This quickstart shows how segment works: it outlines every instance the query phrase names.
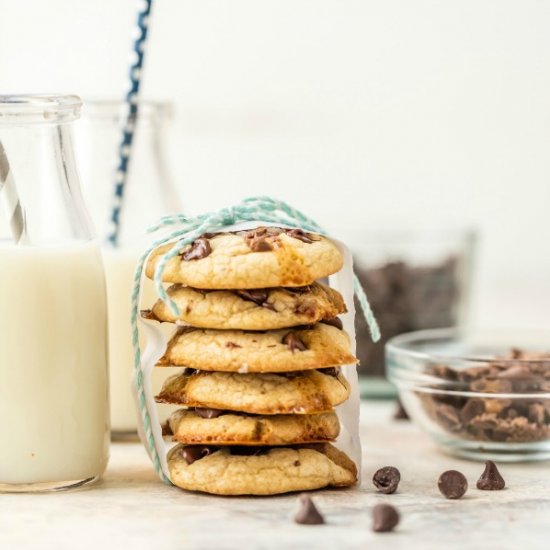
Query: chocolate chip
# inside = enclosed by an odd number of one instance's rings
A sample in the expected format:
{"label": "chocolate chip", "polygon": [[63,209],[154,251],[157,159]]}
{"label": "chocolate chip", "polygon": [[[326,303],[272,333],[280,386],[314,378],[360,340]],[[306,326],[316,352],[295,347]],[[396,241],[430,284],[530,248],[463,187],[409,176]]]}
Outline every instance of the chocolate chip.
{"label": "chocolate chip", "polygon": [[209,408],[195,407],[194,411],[199,417],[207,419],[211,419],[216,418],[227,413],[223,410]]}
{"label": "chocolate chip", "polygon": [[485,464],[485,469],[481,476],[478,480],[476,485],[479,490],[500,490],[504,489],[505,485],[505,481],[502,477],[496,465],[493,461],[488,460]]}
{"label": "chocolate chip", "polygon": [[301,229],[292,229],[288,230],[289,229],[285,230],[285,232],[289,237],[294,238],[303,242],[307,244],[309,244],[313,243],[313,239],[312,239],[310,234],[306,233]]}
{"label": "chocolate chip", "polygon": [[399,514],[396,508],[388,504],[382,503],[375,506],[372,511],[372,519],[373,517],[372,530],[375,532],[388,532],[393,530],[397,525],[399,521]]}
{"label": "chocolate chip", "polygon": [[164,437],[173,435],[173,432],[168,421],[168,420],[161,424],[162,436]]}
{"label": "chocolate chip", "polygon": [[455,470],[450,470],[442,473],[438,481],[438,488],[445,498],[450,499],[459,499],[466,493],[468,486],[467,480],[463,474]]}
{"label": "chocolate chip", "polygon": [[212,447],[204,445],[190,445],[182,448],[181,451],[181,455],[188,465],[192,464],[196,461],[209,455],[218,450],[216,447]]}
{"label": "chocolate chip", "polygon": [[323,374],[330,376],[336,377],[340,374],[340,369],[336,367],[330,367],[328,368],[316,369]]}
{"label": "chocolate chip", "polygon": [[282,343],[288,346],[290,350],[294,353],[295,350],[303,351],[307,350],[307,347],[303,341],[293,332],[290,332],[284,335],[282,339]]}
{"label": "chocolate chip", "polygon": [[182,374],[188,376],[196,374],[199,372],[197,369],[193,369],[189,367],[185,367],[182,372]]}
{"label": "chocolate chip", "polygon": [[267,302],[269,295],[269,291],[265,289],[254,289],[252,290],[238,290],[234,291],[241,299],[252,302],[259,306],[275,311],[275,309],[273,305]]}
{"label": "chocolate chip", "polygon": [[208,256],[212,251],[209,240],[203,237],[199,237],[201,238],[196,239],[189,250],[182,254],[182,259],[185,261],[197,260],[202,259]]}
{"label": "chocolate chip", "polygon": [[324,324],[332,326],[341,330],[343,330],[343,324],[340,318],[338,317],[334,317],[334,318],[326,320],[324,320],[320,321]]}
{"label": "chocolate chip", "polygon": [[376,488],[381,492],[385,494],[393,494],[397,489],[400,479],[400,473],[397,468],[390,466],[386,466],[376,471],[372,480]]}
{"label": "chocolate chip", "polygon": [[478,399],[469,399],[461,410],[460,415],[462,422],[467,423],[473,419],[481,415],[485,412],[485,404],[482,400]]}
{"label": "chocolate chip", "polygon": [[408,415],[408,414],[403,406],[401,401],[398,398],[396,401],[396,406],[393,417],[396,420],[408,420],[410,419]]}
{"label": "chocolate chip", "polygon": [[310,497],[306,493],[298,495],[298,501],[300,507],[294,518],[294,521],[299,524],[308,525],[313,525],[324,524],[325,522],[323,517],[318,510]]}

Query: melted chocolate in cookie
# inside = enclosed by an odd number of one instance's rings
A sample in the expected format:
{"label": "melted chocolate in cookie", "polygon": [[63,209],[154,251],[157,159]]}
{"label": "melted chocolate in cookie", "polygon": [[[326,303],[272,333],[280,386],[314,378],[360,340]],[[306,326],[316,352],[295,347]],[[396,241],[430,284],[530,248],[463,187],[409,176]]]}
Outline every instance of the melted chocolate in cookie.
{"label": "melted chocolate in cookie", "polygon": [[334,318],[326,320],[322,320],[321,323],[332,326],[341,330],[343,330],[343,324],[340,318],[338,317],[334,317]]}
{"label": "melted chocolate in cookie", "polygon": [[307,346],[305,344],[293,331],[287,333],[287,334],[283,336],[282,343],[288,346],[290,350],[294,353],[295,350],[303,351],[307,350]]}
{"label": "melted chocolate in cookie", "polygon": [[189,250],[183,253],[182,256],[183,261],[187,261],[196,260],[202,259],[206,257],[210,254],[212,250],[208,239],[204,237],[199,237],[201,238],[196,239]]}
{"label": "melted chocolate in cookie", "polygon": [[252,290],[238,290],[234,291],[241,299],[252,302],[261,307],[275,311],[275,309],[273,305],[267,302],[269,295],[269,289],[254,289]]}
{"label": "melted chocolate in cookie", "polygon": [[182,458],[190,465],[194,463],[194,462],[211,454],[218,450],[218,447],[209,446],[203,445],[190,445],[182,448],[181,453]]}

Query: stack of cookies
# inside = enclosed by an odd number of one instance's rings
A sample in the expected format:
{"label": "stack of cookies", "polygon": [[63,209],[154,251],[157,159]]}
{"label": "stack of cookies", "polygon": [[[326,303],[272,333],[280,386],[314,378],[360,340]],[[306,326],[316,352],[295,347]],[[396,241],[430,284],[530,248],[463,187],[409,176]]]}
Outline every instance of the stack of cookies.
{"label": "stack of cookies", "polygon": [[[317,280],[339,271],[343,264],[342,253],[329,239],[300,230],[261,227],[249,230],[204,235],[166,264],[162,277],[170,286],[167,293],[180,309],[177,317],[161,300],[142,314],[145,318],[178,325],[157,367],[186,367],[182,372],[166,380],[156,401],[183,406],[171,415],[167,425],[177,445],[169,451],[167,459],[172,483],[184,489],[224,495],[266,495],[332,486],[346,487],[356,483],[357,470],[352,460],[330,443],[337,438],[340,428],[334,407],[348,399],[351,388],[338,367],[358,361],[350,351],[350,340],[337,316],[347,310],[340,294]],[[151,253],[146,269],[147,276],[152,278],[159,258],[173,246],[168,244]]]}

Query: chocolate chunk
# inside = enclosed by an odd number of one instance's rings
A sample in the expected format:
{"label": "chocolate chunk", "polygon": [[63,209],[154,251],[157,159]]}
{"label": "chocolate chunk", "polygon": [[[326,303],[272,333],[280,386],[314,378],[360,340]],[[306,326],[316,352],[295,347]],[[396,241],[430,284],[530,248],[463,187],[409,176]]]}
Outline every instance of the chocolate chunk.
{"label": "chocolate chunk", "polygon": [[485,405],[483,401],[479,399],[469,399],[461,410],[460,415],[461,419],[463,423],[467,423],[476,417],[479,416],[485,412]]}
{"label": "chocolate chunk", "polygon": [[399,522],[399,514],[396,508],[388,504],[382,503],[375,506],[372,511],[372,519],[373,517],[372,530],[375,532],[388,532],[393,530]]}
{"label": "chocolate chunk", "polygon": [[162,435],[163,437],[172,436],[173,434],[173,432],[171,428],[168,420],[161,424]]}
{"label": "chocolate chunk", "polygon": [[199,372],[197,369],[193,369],[189,367],[185,367],[182,372],[182,374],[188,376],[196,374]]}
{"label": "chocolate chunk", "polygon": [[528,417],[530,421],[539,425],[545,425],[545,406],[541,403],[537,402],[529,405],[528,412]]}
{"label": "chocolate chunk", "polygon": [[298,229],[295,229],[285,230],[285,232],[289,237],[294,238],[303,242],[307,244],[309,244],[313,243],[313,239],[312,239],[310,234],[306,233],[301,229],[296,228]]}
{"label": "chocolate chunk", "polygon": [[340,369],[336,367],[327,367],[329,368],[316,369],[323,374],[331,376],[336,377],[340,374]]}
{"label": "chocolate chunk", "polygon": [[253,302],[261,307],[268,298],[269,294],[268,290],[260,289],[255,289],[251,290],[236,290],[234,291],[238,296],[244,300]]}
{"label": "chocolate chunk", "polygon": [[294,521],[299,524],[312,525],[324,524],[325,522],[323,517],[318,510],[312,500],[307,494],[303,493],[298,496],[298,500],[300,507],[294,518]]}
{"label": "chocolate chunk", "polygon": [[492,461],[488,460],[485,464],[485,469],[483,472],[476,485],[479,490],[502,490],[505,486],[505,482],[497,468],[496,464]]}
{"label": "chocolate chunk", "polygon": [[303,351],[307,350],[307,347],[303,341],[293,332],[290,332],[283,336],[282,343],[288,346],[293,353],[295,350]]}
{"label": "chocolate chunk", "polygon": [[459,499],[466,493],[468,486],[467,480],[463,474],[455,470],[449,470],[441,474],[438,481],[438,488],[445,498],[450,499]]}
{"label": "chocolate chunk", "polygon": [[181,448],[181,455],[188,465],[192,464],[196,461],[209,455],[218,450],[218,448],[204,445],[191,445]]}
{"label": "chocolate chunk", "polygon": [[445,426],[449,431],[454,432],[458,432],[462,427],[462,423],[458,412],[456,408],[450,405],[441,403],[437,405],[436,416],[439,422]]}
{"label": "chocolate chunk", "polygon": [[216,418],[227,413],[223,410],[209,408],[195,407],[194,411],[199,417],[207,419],[211,419]]}
{"label": "chocolate chunk", "polygon": [[197,260],[202,259],[208,256],[212,252],[209,240],[203,237],[199,237],[191,246],[191,248],[182,254],[182,259],[185,261]]}
{"label": "chocolate chunk", "polygon": [[259,227],[258,228],[244,231],[237,232],[237,234],[243,237],[248,247],[255,252],[262,252],[274,250],[274,244],[277,239],[277,237],[283,230],[279,228],[275,228]]}
{"label": "chocolate chunk", "polygon": [[401,401],[398,398],[396,401],[396,405],[393,417],[396,420],[408,420],[410,419],[407,412],[403,406]]}
{"label": "chocolate chunk", "polygon": [[343,324],[340,318],[338,317],[334,317],[334,318],[326,320],[322,320],[321,322],[328,325],[332,326],[341,330],[343,330]]}
{"label": "chocolate chunk", "polygon": [[390,466],[386,466],[376,471],[372,480],[376,488],[381,492],[385,494],[393,494],[397,489],[400,479],[400,473],[397,468]]}
{"label": "chocolate chunk", "polygon": [[237,290],[233,292],[244,300],[253,302],[259,306],[275,311],[275,309],[273,305],[267,302],[269,295],[269,291],[265,289],[255,289],[251,290]]}

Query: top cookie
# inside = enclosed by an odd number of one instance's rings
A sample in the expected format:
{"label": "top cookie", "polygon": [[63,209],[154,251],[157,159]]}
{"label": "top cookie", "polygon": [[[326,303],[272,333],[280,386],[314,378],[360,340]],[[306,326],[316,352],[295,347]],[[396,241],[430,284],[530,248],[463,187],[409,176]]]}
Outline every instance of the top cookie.
{"label": "top cookie", "polygon": [[[273,287],[295,287],[309,285],[316,280],[332,274],[340,270],[343,264],[343,255],[330,240],[322,236],[305,232],[299,229],[286,229],[271,227],[261,227],[250,230],[203,235],[179,255],[169,261],[163,271],[162,278],[163,282],[179,283],[201,289],[251,289]],[[146,276],[152,279],[160,257],[171,249],[174,244],[167,244],[152,251],[146,266]]]}

